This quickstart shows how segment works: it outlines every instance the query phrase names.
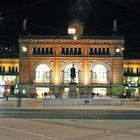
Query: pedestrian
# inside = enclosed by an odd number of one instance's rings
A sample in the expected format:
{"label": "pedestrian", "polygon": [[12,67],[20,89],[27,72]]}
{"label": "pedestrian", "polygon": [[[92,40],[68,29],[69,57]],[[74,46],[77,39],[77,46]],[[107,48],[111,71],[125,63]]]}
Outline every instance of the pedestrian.
{"label": "pedestrian", "polygon": [[95,93],[95,92],[93,92],[92,91],[91,96],[93,99],[96,94]]}
{"label": "pedestrian", "polygon": [[3,94],[4,98],[5,101],[5,98],[7,102],[9,100],[8,95],[9,97],[9,94],[7,90],[5,90]]}
{"label": "pedestrian", "polygon": [[17,97],[18,97],[17,100],[17,107],[21,107],[21,100],[22,96],[21,92],[18,92]]}

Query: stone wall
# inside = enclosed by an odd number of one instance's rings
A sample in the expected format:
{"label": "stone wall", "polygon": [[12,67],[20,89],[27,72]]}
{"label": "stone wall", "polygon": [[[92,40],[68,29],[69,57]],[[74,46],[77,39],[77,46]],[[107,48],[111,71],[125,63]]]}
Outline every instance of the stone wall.
{"label": "stone wall", "polygon": [[44,100],[43,104],[46,105],[87,105],[85,104],[90,105],[121,105],[121,101],[118,99],[96,99],[87,98],[83,99],[44,99]]}

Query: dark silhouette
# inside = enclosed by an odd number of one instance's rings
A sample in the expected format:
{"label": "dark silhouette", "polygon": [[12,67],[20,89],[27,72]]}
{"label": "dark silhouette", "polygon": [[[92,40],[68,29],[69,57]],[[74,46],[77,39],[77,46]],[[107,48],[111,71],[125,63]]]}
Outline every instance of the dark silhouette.
{"label": "dark silhouette", "polygon": [[17,97],[17,107],[20,107],[21,105],[21,100],[22,96],[21,92],[18,92]]}
{"label": "dark silhouette", "polygon": [[4,101],[6,97],[6,101],[10,100],[8,98],[9,94],[7,90],[5,90],[3,94],[4,98]]}
{"label": "dark silhouette", "polygon": [[92,98],[96,95],[95,92],[92,92],[91,95]]}
{"label": "dark silhouette", "polygon": [[73,66],[70,70],[71,83],[72,82],[76,81],[75,80],[76,75],[76,71],[74,67],[74,63]]}

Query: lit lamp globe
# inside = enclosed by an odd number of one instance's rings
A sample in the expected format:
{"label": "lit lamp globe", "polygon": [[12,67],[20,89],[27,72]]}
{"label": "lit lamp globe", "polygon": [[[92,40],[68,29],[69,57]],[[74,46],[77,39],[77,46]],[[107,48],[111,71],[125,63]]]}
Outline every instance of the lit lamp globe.
{"label": "lit lamp globe", "polygon": [[27,52],[27,47],[23,46],[22,48],[23,52]]}
{"label": "lit lamp globe", "polygon": [[116,50],[116,53],[119,53],[120,51],[120,49],[118,47]]}

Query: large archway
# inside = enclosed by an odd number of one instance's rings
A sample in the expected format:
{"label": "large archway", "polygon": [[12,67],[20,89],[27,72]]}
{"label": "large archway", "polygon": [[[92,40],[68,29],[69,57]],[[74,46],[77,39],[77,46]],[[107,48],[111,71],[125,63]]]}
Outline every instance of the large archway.
{"label": "large archway", "polygon": [[[38,65],[35,71],[35,82],[38,84],[45,83],[43,84],[48,83],[50,83],[51,79],[51,73],[49,72],[51,72],[49,67],[47,67],[49,66],[45,64],[41,64],[39,65]],[[42,87],[38,86],[40,87],[36,87],[37,98],[44,98],[44,94],[47,93],[49,93],[50,90],[49,87]]]}
{"label": "large archway", "polygon": [[95,65],[92,69],[92,83],[102,83],[106,84],[108,80],[108,72],[105,66],[101,64],[99,64]]}
{"label": "large archway", "polygon": [[[70,83],[71,82],[70,71],[71,67],[72,69],[73,64],[71,64],[67,65],[64,69],[63,78],[63,82],[66,83]],[[79,74],[78,69],[75,65],[74,67],[76,71],[76,73],[75,82],[78,83],[79,83]]]}
{"label": "large archway", "polygon": [[43,64],[39,64],[41,65],[37,66],[35,75],[35,79],[36,83],[50,83],[51,78],[50,69],[48,66],[49,65]]}

